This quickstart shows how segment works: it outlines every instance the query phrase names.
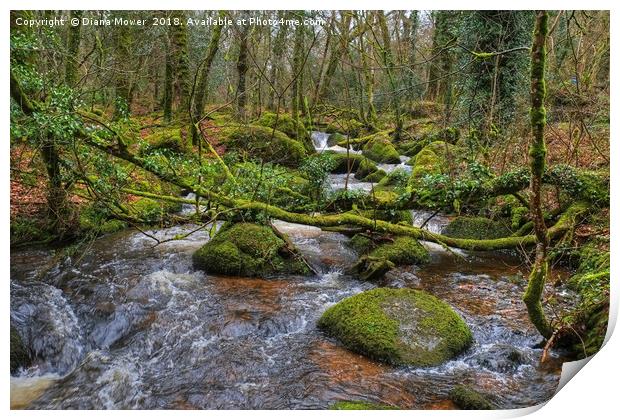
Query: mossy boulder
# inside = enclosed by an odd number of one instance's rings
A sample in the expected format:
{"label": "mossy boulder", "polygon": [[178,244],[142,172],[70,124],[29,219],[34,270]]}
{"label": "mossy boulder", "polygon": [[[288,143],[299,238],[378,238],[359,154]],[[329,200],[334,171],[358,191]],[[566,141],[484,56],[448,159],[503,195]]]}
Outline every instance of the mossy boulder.
{"label": "mossy boulder", "polygon": [[376,136],[367,142],[362,151],[363,155],[376,162],[383,163],[400,163],[400,156],[387,135],[383,135],[379,136]]}
{"label": "mossy boulder", "polygon": [[373,257],[366,255],[360,257],[352,268],[353,271],[357,273],[358,277],[363,281],[373,282],[382,279],[387,272],[395,268],[395,264],[386,258],[378,257]]}
{"label": "mossy boulder", "polygon": [[31,362],[31,358],[29,353],[27,349],[24,345],[20,335],[15,328],[11,326],[10,329],[10,373],[12,374],[16,372],[19,368],[23,367],[27,367]]}
{"label": "mossy boulder", "polygon": [[330,410],[394,410],[398,409],[398,407],[382,404],[364,401],[339,401],[329,406]]}
{"label": "mossy boulder", "polygon": [[408,236],[398,236],[393,241],[380,245],[369,253],[369,256],[375,258],[384,258],[390,261],[396,265],[410,265],[427,263],[430,259],[428,250],[421,245],[417,240]]}
{"label": "mossy boulder", "polygon": [[422,367],[438,365],[456,356],[470,346],[472,339],[472,334],[463,320],[448,304],[425,292],[406,288],[402,289],[378,288],[345,299],[328,309],[318,321],[318,326],[329,335],[339,340],[345,347],[375,360],[396,365],[406,365]]}
{"label": "mossy boulder", "polygon": [[256,122],[257,125],[275,129],[285,134],[292,139],[295,139],[301,142],[304,146],[307,152],[315,152],[307,130],[301,118],[296,122],[294,118],[289,113],[282,113],[278,114],[271,112],[264,112]]}
{"label": "mossy boulder", "polygon": [[342,142],[346,145],[342,147],[346,147],[347,140],[347,136],[337,132],[335,132],[330,135],[328,139],[328,146],[333,146],[338,144]]}
{"label": "mossy boulder", "polygon": [[309,269],[282,238],[275,234],[271,227],[248,223],[237,223],[224,226],[213,238],[193,254],[193,263],[195,267],[211,274],[235,275],[247,277],[266,276],[278,274],[309,274]]}
{"label": "mossy boulder", "polygon": [[373,182],[377,183],[387,175],[386,172],[378,168],[374,162],[366,158],[363,158],[360,163],[355,173],[355,178],[362,180],[366,182]]}
{"label": "mossy boulder", "polygon": [[468,410],[492,410],[496,407],[489,401],[488,397],[478,392],[467,386],[459,385],[452,389],[449,395],[451,400],[455,403],[455,405],[461,409]]}
{"label": "mossy boulder", "polygon": [[442,234],[455,238],[476,239],[495,239],[510,236],[511,232],[506,225],[500,221],[493,220],[482,217],[473,217],[459,216],[454,219],[443,229]]}
{"label": "mossy boulder", "polygon": [[292,139],[283,132],[266,127],[255,125],[242,125],[244,126],[229,127],[222,129],[220,133],[223,141],[227,147],[232,148],[244,155],[248,159],[261,159],[266,162],[277,163],[288,166],[295,166],[299,164],[303,158],[308,154],[302,142]]}
{"label": "mossy boulder", "polygon": [[[355,178],[360,180],[378,171],[379,170],[375,162],[361,155],[352,153],[348,156],[344,153],[328,152],[323,153],[328,154],[333,158],[333,162],[331,170],[332,173],[340,174],[347,173],[350,169],[351,173],[355,173]],[[381,172],[385,173],[382,169]]]}
{"label": "mossy boulder", "polygon": [[147,154],[157,150],[166,153],[175,153],[180,154],[188,152],[190,149],[187,138],[184,136],[184,132],[179,127],[174,127],[170,128],[165,128],[157,130],[144,138],[147,144],[141,149],[141,154]]}

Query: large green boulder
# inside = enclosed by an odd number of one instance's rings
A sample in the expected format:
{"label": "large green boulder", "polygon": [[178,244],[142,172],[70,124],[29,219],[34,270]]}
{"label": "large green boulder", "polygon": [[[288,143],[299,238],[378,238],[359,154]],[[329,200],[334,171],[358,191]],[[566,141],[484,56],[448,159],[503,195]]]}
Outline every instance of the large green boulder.
{"label": "large green boulder", "polygon": [[194,253],[193,258],[193,263],[195,267],[211,274],[235,275],[247,277],[267,276],[278,274],[309,274],[309,269],[300,257],[291,249],[291,245],[274,233],[271,227],[248,223],[237,223],[224,226],[213,238]]}
{"label": "large green boulder", "polygon": [[407,365],[421,367],[438,365],[456,356],[469,347],[472,340],[471,332],[463,320],[448,304],[425,292],[406,288],[402,289],[378,288],[345,299],[328,309],[318,321],[318,326],[330,336],[339,340],[345,347],[375,360],[397,365]]}
{"label": "large green boulder", "polygon": [[362,154],[375,162],[384,163],[396,164],[400,163],[400,156],[399,154],[391,142],[388,135],[384,134],[385,135],[377,135],[367,142],[363,149]]}
{"label": "large green boulder", "polygon": [[19,334],[15,328],[11,326],[10,329],[10,372],[14,373],[21,367],[25,367],[29,365],[31,361],[30,355],[28,351],[24,345],[22,340]]}
{"label": "large green boulder", "polygon": [[307,152],[303,144],[299,141],[292,139],[281,131],[262,126],[254,125],[240,125],[233,127],[228,127],[224,128],[220,131],[221,139],[228,148],[232,148],[249,159],[261,159],[266,162],[270,162],[290,166],[297,166],[307,154]]}
{"label": "large green boulder", "polygon": [[427,263],[430,259],[428,250],[421,245],[416,239],[408,236],[400,236],[393,239],[393,241],[380,245],[369,253],[369,257],[380,258],[384,258],[396,265],[410,265]]}

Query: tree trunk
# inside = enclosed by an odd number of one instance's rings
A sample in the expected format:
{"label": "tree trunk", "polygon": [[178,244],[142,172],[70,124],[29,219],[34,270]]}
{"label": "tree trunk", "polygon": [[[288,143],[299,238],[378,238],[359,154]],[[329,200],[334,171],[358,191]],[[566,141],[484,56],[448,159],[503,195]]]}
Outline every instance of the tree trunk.
{"label": "tree trunk", "polygon": [[536,15],[536,20],[531,55],[531,108],[530,112],[532,135],[529,152],[532,176],[531,181],[530,210],[533,216],[534,228],[536,239],[536,253],[534,265],[531,272],[527,288],[523,298],[527,308],[530,319],[542,336],[549,339],[554,331],[545,316],[541,301],[548,272],[547,250],[549,242],[548,233],[544,220],[541,202],[541,195],[542,177],[545,171],[546,157],[546,148],[544,136],[544,131],[546,123],[546,113],[544,102],[546,93],[545,76],[546,49],[545,47],[548,30],[548,12],[539,10]]}
{"label": "tree trunk", "polygon": [[390,95],[394,109],[395,115],[395,126],[396,124],[394,135],[395,139],[399,139],[402,131],[403,123],[401,114],[400,97],[394,73],[394,61],[391,49],[391,41],[386,18],[383,11],[378,11],[377,14],[378,23],[380,28],[382,43],[380,46],[382,54],[383,64],[385,65],[390,85],[392,91]]}
{"label": "tree trunk", "polygon": [[[69,86],[73,88],[77,81],[77,77],[79,57],[79,52],[81,36],[81,25],[71,26],[70,25],[67,46],[67,55],[65,63],[65,83]],[[74,18],[81,19],[83,12],[78,10],[70,11],[70,18]]]}
{"label": "tree trunk", "polygon": [[[196,145],[198,142],[198,130],[194,125],[202,116],[204,109],[204,102],[207,95],[208,80],[211,67],[215,56],[219,48],[219,43],[223,25],[215,25],[207,50],[206,56],[202,64],[202,68],[194,94],[194,101],[192,109],[193,115],[192,128],[192,144]],[[220,11],[219,14],[219,18],[224,18],[226,12]]]}
{"label": "tree trunk", "polygon": [[[237,85],[237,113],[243,120],[246,115],[247,91],[246,81],[248,66],[248,59],[247,55],[248,45],[249,25],[242,25],[238,30],[239,51],[237,61],[238,84]],[[242,16],[246,17],[248,13],[242,12]]]}

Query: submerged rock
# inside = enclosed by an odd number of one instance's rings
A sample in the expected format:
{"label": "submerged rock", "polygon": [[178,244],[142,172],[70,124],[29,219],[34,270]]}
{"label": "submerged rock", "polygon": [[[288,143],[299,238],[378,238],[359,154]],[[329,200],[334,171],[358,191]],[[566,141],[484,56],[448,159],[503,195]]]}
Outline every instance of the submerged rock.
{"label": "submerged rock", "polygon": [[396,365],[431,366],[440,364],[456,356],[468,347],[472,340],[472,334],[463,320],[448,304],[425,292],[409,289],[377,288],[345,299],[328,309],[318,321],[318,326],[329,335],[340,340],[345,347],[376,360]]}
{"label": "submerged rock", "polygon": [[193,262],[195,267],[212,274],[236,275],[248,277],[254,277],[278,274],[309,274],[309,269],[303,261],[286,242],[275,234],[271,227],[248,223],[239,223],[223,227],[212,240],[208,242],[193,254]]}
{"label": "submerged rock", "polygon": [[467,386],[458,385],[450,391],[450,398],[459,408],[467,410],[492,410],[496,407],[490,402],[486,396],[478,392]]}
{"label": "submerged rock", "polygon": [[11,374],[15,373],[19,368],[23,367],[27,367],[31,362],[31,358],[29,353],[22,340],[21,337],[15,328],[11,326],[10,329],[10,370]]}

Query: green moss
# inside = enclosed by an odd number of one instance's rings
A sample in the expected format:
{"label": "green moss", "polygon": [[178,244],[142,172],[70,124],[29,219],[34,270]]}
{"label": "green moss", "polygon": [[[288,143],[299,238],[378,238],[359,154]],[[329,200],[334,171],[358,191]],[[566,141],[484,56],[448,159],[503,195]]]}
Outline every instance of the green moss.
{"label": "green moss", "polygon": [[356,210],[355,214],[371,219],[384,220],[395,224],[400,223],[410,226],[413,222],[412,213],[408,210],[380,210],[369,209],[365,210]]}
{"label": "green moss", "polygon": [[300,118],[297,124],[295,120],[289,113],[281,113],[278,115],[272,112],[264,112],[256,122],[256,125],[272,128],[284,133],[292,139],[295,139],[301,142],[304,146],[307,152],[315,152],[307,130],[302,120]]}
{"label": "green moss", "polygon": [[390,261],[396,265],[410,265],[427,263],[430,259],[428,251],[416,239],[406,236],[402,236],[400,237],[396,237],[393,242],[389,242],[378,247],[368,254],[370,257],[379,258],[384,258]]}
{"label": "green moss", "polygon": [[[366,158],[362,157],[358,166],[355,172],[355,178],[362,180],[378,171],[376,164],[372,161]],[[380,171],[383,172],[385,175],[385,171]]]}
{"label": "green moss", "polygon": [[120,220],[113,219],[111,220],[105,221],[100,227],[100,232],[104,234],[107,234],[116,232],[124,229],[128,226],[127,225],[126,223]]}
{"label": "green moss", "polygon": [[459,385],[452,389],[449,395],[451,400],[460,408],[466,410],[492,410],[496,407],[489,401],[487,397],[467,386]]}
{"label": "green moss", "polygon": [[15,328],[11,326],[10,329],[10,370],[11,374],[15,373],[20,367],[27,367],[31,363],[31,359],[30,355],[28,351],[25,347],[19,334]]}
{"label": "green moss", "polygon": [[400,155],[392,144],[387,135],[383,135],[381,136],[376,136],[367,143],[366,144],[363,149],[363,155],[379,163],[400,163]]}
{"label": "green moss", "polygon": [[355,250],[359,254],[365,254],[371,251],[375,246],[374,242],[369,236],[361,234],[356,234],[350,239],[349,246]]}
{"label": "green moss", "polygon": [[149,153],[156,150],[160,150],[165,152],[180,153],[185,153],[189,151],[188,141],[183,136],[182,130],[179,128],[163,128],[165,129],[160,129],[145,137],[144,139],[148,144],[141,151],[141,153]]}
{"label": "green moss", "polygon": [[441,174],[443,170],[442,161],[432,150],[425,147],[417,154],[413,160],[412,171],[410,178],[410,184],[413,180],[417,180],[427,175]]}
{"label": "green moss", "polygon": [[461,216],[452,220],[444,229],[442,233],[447,236],[455,238],[474,239],[492,239],[503,238],[511,235],[510,230],[506,227],[504,223],[481,217],[469,217]]}
{"label": "green moss", "polygon": [[398,407],[382,404],[375,403],[364,401],[338,401],[330,406],[330,410],[394,410],[398,409]]}
{"label": "green moss", "polygon": [[346,145],[343,147],[347,147],[346,146],[347,137],[344,135],[340,133],[335,132],[329,136],[328,143],[331,146],[338,144],[342,142]]}
{"label": "green moss", "polygon": [[352,268],[352,271],[356,273],[360,280],[370,282],[381,280],[386,273],[394,268],[395,264],[386,258],[380,257],[373,257],[366,255],[359,258],[358,260]]}
{"label": "green moss", "polygon": [[214,274],[235,275],[251,277],[279,274],[308,274],[309,271],[305,264],[289,252],[286,252],[287,246],[285,242],[274,233],[270,227],[249,223],[238,223],[223,227],[213,238],[193,254],[193,262],[195,267]]}
{"label": "green moss", "polygon": [[438,365],[459,354],[471,344],[472,336],[465,322],[452,309],[448,304],[424,292],[411,289],[400,289],[378,288],[345,299],[328,309],[319,320],[318,326],[328,334],[340,340],[347,348],[377,360],[397,365],[428,366]]}
{"label": "green moss", "polygon": [[577,307],[567,320],[580,335],[581,340],[576,340],[574,347],[575,351],[585,357],[595,354],[601,347],[606,334],[609,315],[610,271],[610,254],[607,242],[599,244],[596,240],[591,240],[579,249],[579,265],[574,275],[569,279],[568,286],[579,294],[580,299]]}
{"label": "green moss", "polygon": [[277,163],[289,166],[293,166],[298,165],[307,154],[305,147],[302,143],[289,137],[280,131],[266,127],[254,125],[244,125],[246,126],[229,127],[222,129],[220,133],[224,142],[228,148],[232,148],[245,155],[247,159],[261,159],[267,162]]}
{"label": "green moss", "polygon": [[172,213],[180,211],[181,207],[180,203],[161,202],[147,198],[140,198],[129,205],[130,210],[133,216],[134,216],[146,223],[154,223],[161,222],[168,213]]}
{"label": "green moss", "polygon": [[51,240],[54,236],[53,232],[44,220],[19,216],[10,218],[10,244],[20,244],[32,242],[45,242]]}

